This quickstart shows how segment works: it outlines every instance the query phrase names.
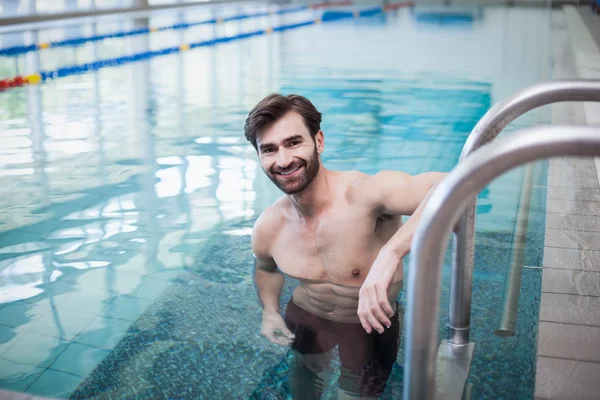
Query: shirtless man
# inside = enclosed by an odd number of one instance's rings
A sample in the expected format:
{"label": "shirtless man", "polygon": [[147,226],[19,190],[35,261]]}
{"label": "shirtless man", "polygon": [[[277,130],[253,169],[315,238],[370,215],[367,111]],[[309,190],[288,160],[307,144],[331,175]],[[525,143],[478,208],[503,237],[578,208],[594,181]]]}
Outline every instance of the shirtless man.
{"label": "shirtless man", "polygon": [[[245,124],[245,135],[255,148],[263,170],[271,181],[286,194],[264,211],[255,223],[251,243],[255,259],[255,283],[263,309],[261,333],[275,344],[291,345],[295,356],[291,369],[290,386],[294,399],[318,398],[324,388],[323,372],[327,372],[333,349],[337,344],[342,366],[339,397],[376,397],[382,393],[397,356],[403,313],[396,300],[403,283],[403,257],[409,252],[412,236],[425,203],[433,189],[447,174],[434,172],[411,176],[401,172],[383,171],[371,176],[357,171],[339,172],[325,169],[319,156],[324,150],[324,135],[320,128],[321,114],[308,99],[297,95],[285,96],[274,94],[266,97],[250,112]],[[280,314],[279,297],[285,276],[299,280],[299,284],[287,306],[284,320]],[[411,215],[403,225],[402,215]]]}

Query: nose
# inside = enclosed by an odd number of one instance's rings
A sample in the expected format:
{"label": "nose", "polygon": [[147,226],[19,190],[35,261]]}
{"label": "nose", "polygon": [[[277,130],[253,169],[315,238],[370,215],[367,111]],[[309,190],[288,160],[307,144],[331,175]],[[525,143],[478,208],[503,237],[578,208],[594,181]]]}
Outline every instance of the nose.
{"label": "nose", "polygon": [[280,168],[286,168],[291,164],[293,160],[293,156],[291,152],[286,149],[279,149],[278,153],[277,162],[277,166]]}

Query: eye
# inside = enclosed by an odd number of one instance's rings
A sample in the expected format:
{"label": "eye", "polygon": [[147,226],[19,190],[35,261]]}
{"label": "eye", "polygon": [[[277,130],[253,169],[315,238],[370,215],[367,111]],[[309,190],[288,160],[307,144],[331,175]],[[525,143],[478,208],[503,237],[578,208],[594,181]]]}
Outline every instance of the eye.
{"label": "eye", "polygon": [[290,142],[290,145],[293,146],[299,145],[301,142],[298,140],[294,140]]}

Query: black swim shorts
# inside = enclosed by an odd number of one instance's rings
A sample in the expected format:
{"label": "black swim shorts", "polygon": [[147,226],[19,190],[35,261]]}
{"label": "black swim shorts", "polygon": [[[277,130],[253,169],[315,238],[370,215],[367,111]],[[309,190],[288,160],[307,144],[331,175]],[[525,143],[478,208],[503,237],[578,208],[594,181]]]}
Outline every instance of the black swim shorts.
{"label": "black swim shorts", "polygon": [[363,396],[379,396],[383,391],[397,356],[401,328],[398,311],[402,308],[397,302],[397,311],[391,319],[391,328],[385,328],[383,335],[375,331],[368,334],[360,323],[341,323],[321,318],[303,309],[290,300],[287,307],[285,318],[286,326],[294,333],[295,337],[291,347],[301,354],[321,354],[333,349],[337,344],[342,369],[339,381],[340,388],[345,391]]}

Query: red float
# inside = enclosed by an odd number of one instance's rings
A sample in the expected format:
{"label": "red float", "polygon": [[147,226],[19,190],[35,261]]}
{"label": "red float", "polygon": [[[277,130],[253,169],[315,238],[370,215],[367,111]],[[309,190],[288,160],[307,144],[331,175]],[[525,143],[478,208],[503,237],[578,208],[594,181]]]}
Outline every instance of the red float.
{"label": "red float", "polygon": [[28,79],[22,76],[17,76],[12,78],[0,80],[0,91],[2,91],[11,88],[23,86],[28,83]]}
{"label": "red float", "polygon": [[331,7],[335,6],[339,6],[352,5],[352,1],[350,0],[345,0],[343,1],[334,2],[326,3],[322,3],[312,4],[311,7],[315,9]]}
{"label": "red float", "polygon": [[407,2],[403,2],[391,4],[386,5],[384,8],[385,11],[389,11],[394,10],[405,7],[409,7],[414,5],[414,2],[412,1],[405,1]]}

